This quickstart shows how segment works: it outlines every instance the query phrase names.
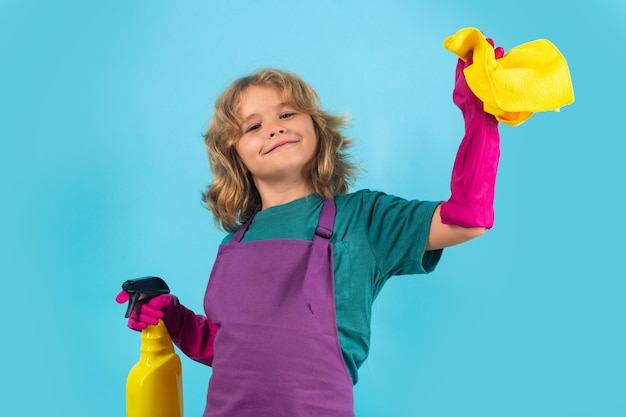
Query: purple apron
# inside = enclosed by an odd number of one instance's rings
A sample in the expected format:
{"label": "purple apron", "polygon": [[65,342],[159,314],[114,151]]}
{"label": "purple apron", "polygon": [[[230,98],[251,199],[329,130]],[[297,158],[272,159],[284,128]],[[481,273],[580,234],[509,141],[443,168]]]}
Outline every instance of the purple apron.
{"label": "purple apron", "polygon": [[281,417],[324,417],[328,416],[353,417],[353,385],[344,363],[338,339],[334,297],[334,272],[332,246],[329,241],[332,232],[336,208],[333,199],[326,199],[313,240],[277,239],[248,242],[240,242],[254,215],[241,227],[229,243],[220,246],[207,288],[204,305],[207,317],[219,326],[215,341],[215,352],[204,417]]}

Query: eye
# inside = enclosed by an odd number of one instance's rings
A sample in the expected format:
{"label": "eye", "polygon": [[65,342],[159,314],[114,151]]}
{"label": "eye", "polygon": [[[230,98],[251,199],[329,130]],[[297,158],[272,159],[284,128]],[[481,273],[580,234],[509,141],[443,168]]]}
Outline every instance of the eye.
{"label": "eye", "polygon": [[261,124],[253,124],[251,125],[245,129],[245,133],[254,132],[252,131],[258,130],[261,126]]}
{"label": "eye", "polygon": [[296,112],[284,112],[286,113],[282,113],[280,116],[281,119],[287,119],[292,117],[296,115]]}

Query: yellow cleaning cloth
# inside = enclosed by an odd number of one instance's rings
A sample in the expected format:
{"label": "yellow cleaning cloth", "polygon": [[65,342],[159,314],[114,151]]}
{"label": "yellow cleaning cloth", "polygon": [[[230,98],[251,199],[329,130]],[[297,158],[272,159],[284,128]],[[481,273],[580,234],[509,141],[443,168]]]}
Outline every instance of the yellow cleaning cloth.
{"label": "yellow cleaning cloth", "polygon": [[533,113],[552,110],[559,111],[560,107],[573,103],[574,99],[573,88],[566,60],[557,48],[549,40],[541,39],[526,43],[511,49],[501,58],[496,60],[493,47],[487,41],[484,35],[477,28],[464,28],[444,40],[443,46],[464,60],[473,50],[473,63],[464,70],[467,83],[476,96],[483,101],[485,111],[496,116],[497,120],[512,126],[519,125],[531,117]]}

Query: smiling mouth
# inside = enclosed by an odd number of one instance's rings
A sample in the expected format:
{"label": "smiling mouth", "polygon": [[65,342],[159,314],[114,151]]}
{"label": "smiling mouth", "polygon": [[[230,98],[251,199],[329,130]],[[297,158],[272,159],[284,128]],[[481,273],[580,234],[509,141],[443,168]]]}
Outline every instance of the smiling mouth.
{"label": "smiling mouth", "polygon": [[272,152],[277,149],[281,148],[286,145],[295,143],[298,141],[281,141],[273,146],[266,152],[263,154],[266,155]]}

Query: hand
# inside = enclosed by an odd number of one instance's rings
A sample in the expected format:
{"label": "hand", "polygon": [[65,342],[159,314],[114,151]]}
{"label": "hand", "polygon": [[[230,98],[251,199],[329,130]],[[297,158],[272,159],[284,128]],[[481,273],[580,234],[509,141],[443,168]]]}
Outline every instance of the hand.
{"label": "hand", "polygon": [[[168,307],[174,304],[174,296],[170,294],[163,294],[150,299],[148,302],[144,301],[138,301],[135,306],[128,320],[128,327],[137,331],[141,331],[149,325],[154,325],[158,324],[159,320],[164,318],[164,310]],[[122,304],[128,302],[130,295],[125,291],[121,291],[116,297],[116,302]]]}
{"label": "hand", "polygon": [[[472,116],[476,110],[483,111],[483,103],[476,97],[467,84],[463,70],[473,64],[473,52],[470,52],[465,59],[458,59],[455,76],[455,87],[453,93],[453,102],[461,109],[463,113],[469,112]],[[502,47],[496,47],[492,38],[486,38],[487,42],[494,48],[494,55],[496,59],[503,57],[505,52]]]}

